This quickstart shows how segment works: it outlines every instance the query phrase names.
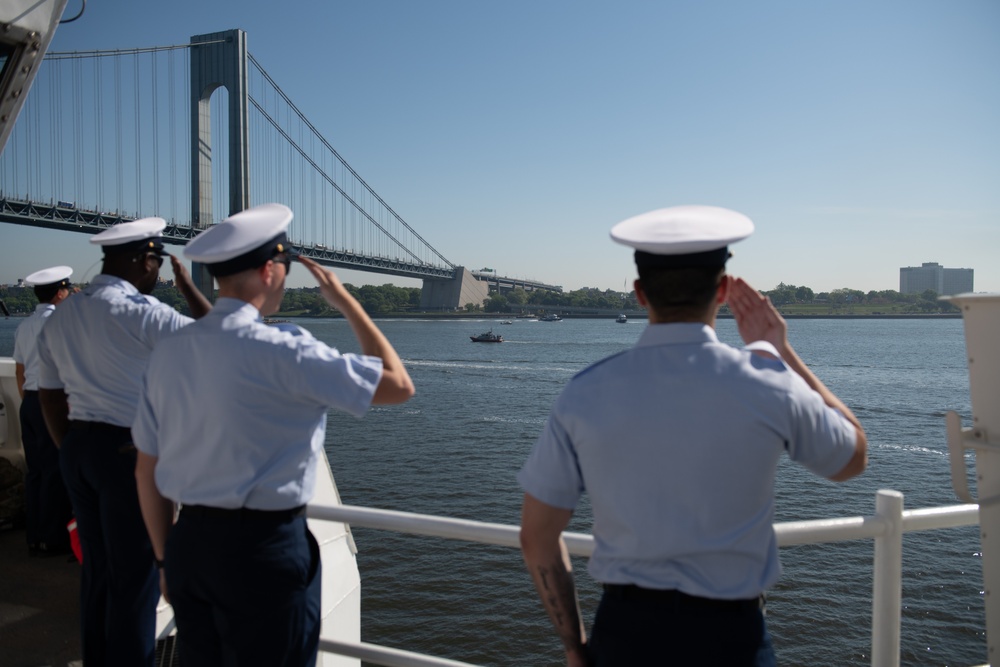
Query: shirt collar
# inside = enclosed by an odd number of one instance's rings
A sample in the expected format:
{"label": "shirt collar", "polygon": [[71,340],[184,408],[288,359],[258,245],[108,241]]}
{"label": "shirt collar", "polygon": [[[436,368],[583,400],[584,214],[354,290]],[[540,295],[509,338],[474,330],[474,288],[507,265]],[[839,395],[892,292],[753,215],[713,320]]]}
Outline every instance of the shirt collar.
{"label": "shirt collar", "polygon": [[240,299],[229,297],[218,297],[211,311],[221,316],[226,316],[237,314],[240,319],[246,319],[252,321],[262,321],[262,317],[258,309],[251,304]]}
{"label": "shirt collar", "polygon": [[671,323],[669,324],[651,324],[647,326],[641,335],[636,345],[638,347],[673,344],[692,344],[719,343],[715,331],[711,326],[701,323]]}
{"label": "shirt collar", "polygon": [[37,304],[34,312],[37,313],[43,312],[47,310],[55,310],[55,305],[48,303],[40,303]]}
{"label": "shirt collar", "polygon": [[135,295],[139,294],[139,290],[133,284],[122,278],[106,274],[97,274],[90,283],[91,287],[115,286],[125,292],[126,294]]}

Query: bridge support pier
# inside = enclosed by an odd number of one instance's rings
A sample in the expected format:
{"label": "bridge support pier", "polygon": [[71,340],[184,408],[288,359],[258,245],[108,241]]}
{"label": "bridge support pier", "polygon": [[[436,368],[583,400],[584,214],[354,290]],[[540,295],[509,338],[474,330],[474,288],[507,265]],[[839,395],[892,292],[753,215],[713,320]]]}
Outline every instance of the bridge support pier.
{"label": "bridge support pier", "polygon": [[424,279],[421,294],[421,310],[454,310],[459,309],[470,303],[481,306],[488,295],[488,283],[478,280],[464,267],[456,267],[456,277],[450,280]]}
{"label": "bridge support pier", "polygon": [[[241,30],[230,30],[223,32],[192,36],[191,41],[191,89],[192,203],[192,225],[201,231],[214,224],[213,207],[211,112],[210,100],[215,90],[223,86],[228,92],[228,136],[220,139],[228,143],[228,216],[243,210],[249,206],[249,154],[247,56],[246,34]],[[193,263],[191,271],[193,279],[199,290],[211,300],[215,282],[203,264]]]}

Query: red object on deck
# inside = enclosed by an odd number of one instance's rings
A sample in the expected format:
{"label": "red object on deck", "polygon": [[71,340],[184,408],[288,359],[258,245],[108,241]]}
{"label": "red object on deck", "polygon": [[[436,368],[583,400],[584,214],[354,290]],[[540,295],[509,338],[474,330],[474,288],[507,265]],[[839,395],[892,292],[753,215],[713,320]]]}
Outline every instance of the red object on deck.
{"label": "red object on deck", "polygon": [[74,518],[69,521],[67,525],[67,529],[69,533],[71,549],[77,560],[82,563],[82,550],[78,533],[76,519]]}

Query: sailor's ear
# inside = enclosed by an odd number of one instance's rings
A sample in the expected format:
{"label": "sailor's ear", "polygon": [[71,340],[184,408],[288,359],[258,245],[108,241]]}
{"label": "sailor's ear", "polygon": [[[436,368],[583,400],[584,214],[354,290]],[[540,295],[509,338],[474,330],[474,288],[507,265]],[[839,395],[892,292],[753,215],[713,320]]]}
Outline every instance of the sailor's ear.
{"label": "sailor's ear", "polygon": [[641,280],[637,278],[633,284],[636,295],[637,300],[640,305],[644,307],[648,307],[648,300],[644,292],[641,284]]}
{"label": "sailor's ear", "polygon": [[719,279],[717,290],[716,300],[718,305],[722,305],[727,301],[730,287],[730,277],[723,272]]}

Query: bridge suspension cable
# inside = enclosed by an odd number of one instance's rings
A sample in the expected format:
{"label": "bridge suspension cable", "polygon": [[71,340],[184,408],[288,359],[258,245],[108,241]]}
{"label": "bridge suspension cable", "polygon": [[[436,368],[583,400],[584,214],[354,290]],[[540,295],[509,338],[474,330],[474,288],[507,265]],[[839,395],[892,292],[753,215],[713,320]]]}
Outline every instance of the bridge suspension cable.
{"label": "bridge suspension cable", "polygon": [[[311,166],[320,177],[331,185],[360,214],[385,235],[400,249],[418,261],[427,261],[426,257],[419,257],[405,239],[400,239],[395,235],[401,232],[427,250],[439,261],[451,268],[456,267],[432,246],[382,199],[346,161],[298,108],[252,55],[248,55],[248,59],[262,79],[286,106],[288,113],[293,114],[300,124],[308,130],[310,141],[318,141],[346,175],[362,189],[363,194],[372,199],[375,205],[389,217],[389,221],[398,226],[395,230],[388,229],[386,224],[377,220],[371,212],[328,173],[318,162],[316,148],[308,152],[303,145],[302,136],[297,140],[283,129],[274,114],[265,108],[266,90],[256,95],[251,91],[250,101],[266,120]],[[304,186],[305,178],[299,182]]]}
{"label": "bridge suspension cable", "polygon": [[[207,42],[155,47],[49,53],[42,62],[34,87],[0,157],[0,221],[94,233],[118,221],[154,215],[166,218],[175,242],[182,242],[192,234],[193,176],[191,73],[193,48],[229,41],[211,39]],[[248,145],[229,134],[228,90],[221,86],[212,93],[208,106],[212,126],[196,149],[211,161],[211,221],[229,216],[229,156],[234,150],[246,151],[250,176],[250,204],[281,200],[297,212],[288,236],[310,256],[331,265],[420,278],[449,279],[457,267],[431,245],[368,185],[251,55],[246,56]]]}

